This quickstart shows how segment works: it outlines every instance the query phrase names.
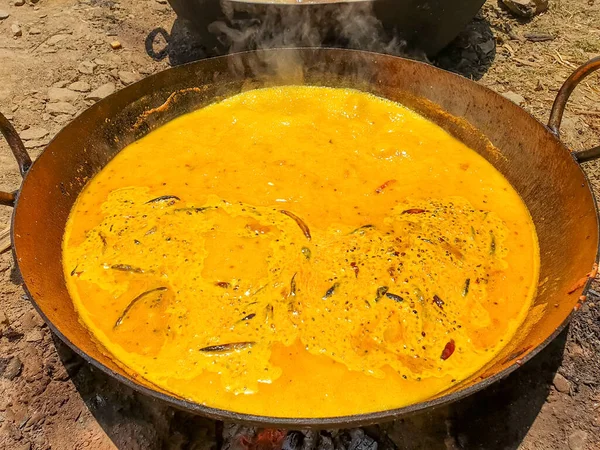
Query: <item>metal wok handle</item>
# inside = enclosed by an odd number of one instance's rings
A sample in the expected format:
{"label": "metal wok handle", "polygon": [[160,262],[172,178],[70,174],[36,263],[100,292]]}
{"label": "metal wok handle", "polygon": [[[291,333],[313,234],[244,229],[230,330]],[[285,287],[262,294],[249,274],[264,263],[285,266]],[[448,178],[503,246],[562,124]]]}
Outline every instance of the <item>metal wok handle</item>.
{"label": "metal wok handle", "polygon": [[[559,136],[561,123],[566,104],[571,94],[577,85],[586,77],[595,71],[600,69],[600,56],[590,60],[575,70],[571,75],[564,83],[560,89],[555,99],[549,118],[548,127],[558,138]],[[600,145],[593,148],[579,152],[573,154],[578,162],[590,161],[600,157]]]}
{"label": "metal wok handle", "polygon": [[[18,134],[12,125],[4,115],[0,112],[0,131],[8,143],[17,162],[22,177],[24,177],[32,164],[32,161],[25,148],[23,143]],[[13,207],[16,199],[16,192],[9,193],[0,191],[0,204]]]}

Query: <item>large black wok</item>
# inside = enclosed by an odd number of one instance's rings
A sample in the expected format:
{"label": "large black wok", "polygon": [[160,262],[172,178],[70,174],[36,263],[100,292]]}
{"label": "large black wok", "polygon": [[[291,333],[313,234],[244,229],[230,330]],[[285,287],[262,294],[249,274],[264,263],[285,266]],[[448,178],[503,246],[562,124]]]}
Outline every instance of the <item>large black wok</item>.
{"label": "large black wok", "polygon": [[[559,93],[547,128],[510,101],[471,81],[424,64],[395,57],[349,50],[295,49],[245,53],[201,61],[170,69],[147,78],[114,94],[92,106],[61,131],[32,165],[17,134],[4,117],[0,114],[0,128],[10,144],[25,179],[18,194],[3,193],[0,198],[2,204],[15,206],[12,229],[14,256],[32,302],[52,330],[74,350],[93,365],[131,387],[179,408],[215,418],[284,427],[343,427],[382,421],[451,402],[481,389],[510,373],[538,352],[563,329],[573,311],[583,301],[590,280],[569,294],[575,284],[591,270],[597,259],[598,236],[598,215],[588,182],[578,163],[600,156],[600,147],[577,154],[571,153],[559,140],[558,131],[565,104],[574,87],[585,76],[600,67],[600,58],[590,61],[571,76]],[[541,253],[540,283],[534,305],[516,337],[492,362],[461,384],[425,402],[398,409],[333,418],[283,418],[251,415],[215,409],[178,398],[123,370],[100,349],[79,321],[65,286],[61,264],[61,240],[70,209],[85,184],[123,147],[175,117],[241,91],[264,86],[298,83],[358,88],[403,103],[435,122],[473,148],[503,173],[521,195],[532,215],[538,234]]]}

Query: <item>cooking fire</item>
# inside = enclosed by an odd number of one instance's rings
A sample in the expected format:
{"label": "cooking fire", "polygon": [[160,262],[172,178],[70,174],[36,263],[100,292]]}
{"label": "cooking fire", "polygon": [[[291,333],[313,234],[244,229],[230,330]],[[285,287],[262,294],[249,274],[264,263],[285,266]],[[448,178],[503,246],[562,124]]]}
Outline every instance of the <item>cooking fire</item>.
{"label": "cooking fire", "polygon": [[292,431],[276,429],[260,429],[238,425],[231,423],[222,424],[222,436],[218,441],[218,450],[397,450],[396,446],[387,435],[376,426],[365,429],[360,428],[325,431]]}

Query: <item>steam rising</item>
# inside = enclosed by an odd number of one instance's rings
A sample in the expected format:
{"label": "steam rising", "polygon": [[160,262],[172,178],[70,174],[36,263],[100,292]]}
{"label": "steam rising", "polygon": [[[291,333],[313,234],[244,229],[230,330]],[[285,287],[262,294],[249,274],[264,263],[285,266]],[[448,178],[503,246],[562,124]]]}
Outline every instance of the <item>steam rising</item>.
{"label": "steam rising", "polygon": [[228,20],[214,22],[209,25],[209,31],[217,36],[223,45],[227,46],[230,52],[288,47],[343,47],[399,55],[405,54],[406,43],[385,30],[380,20],[374,16],[372,1],[347,3],[311,5],[263,5],[240,3],[224,3],[222,8]]}
{"label": "steam rising", "polygon": [[[395,32],[385,29],[373,11],[373,2],[362,2],[296,5],[292,4],[262,4],[237,2],[233,3],[221,2],[226,19],[211,23],[208,29],[230,53],[252,50],[262,50],[274,48],[315,47],[338,47],[407,56],[406,42],[398,38]],[[288,76],[294,67],[298,72],[302,61],[293,61],[293,54],[288,53],[288,60],[283,62],[280,58],[268,60],[269,55],[259,56],[260,60],[252,68],[252,72],[263,71],[267,66],[270,72],[282,73],[284,69]],[[412,53],[411,57],[426,60],[425,55]]]}

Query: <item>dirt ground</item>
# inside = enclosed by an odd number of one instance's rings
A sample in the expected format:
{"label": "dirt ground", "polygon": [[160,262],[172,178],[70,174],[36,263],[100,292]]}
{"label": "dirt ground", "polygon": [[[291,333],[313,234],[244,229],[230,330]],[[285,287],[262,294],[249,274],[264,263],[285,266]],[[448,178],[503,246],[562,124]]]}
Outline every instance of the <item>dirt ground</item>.
{"label": "dirt ground", "polygon": [[[0,9],[10,14],[4,20],[0,10],[0,109],[22,134],[30,154],[35,158],[58,130],[103,94],[91,91],[118,89],[146,75],[211,52],[197,41],[163,0],[114,1],[110,0],[0,0]],[[124,388],[86,364],[56,340],[24,296],[10,251],[0,255],[0,449],[210,449],[214,444],[215,423],[176,411]],[[401,449],[600,449],[600,298],[591,297],[568,328],[543,352],[510,377],[482,393],[430,414],[381,426]],[[545,122],[558,88],[575,67],[600,53],[600,5],[597,0],[552,0],[548,11],[528,21],[514,18],[495,1],[489,1],[456,41],[433,61],[438,66],[461,73],[521,104],[540,121]],[[564,116],[562,138],[574,151],[600,144],[600,79],[596,74],[585,80],[574,94]],[[15,190],[19,185],[19,174],[6,143],[0,142],[0,190]],[[600,164],[588,163],[583,166],[593,184],[596,195],[600,194]],[[11,210],[3,207],[0,212],[0,230],[9,224]],[[109,43],[118,40],[123,48],[114,50]]]}

